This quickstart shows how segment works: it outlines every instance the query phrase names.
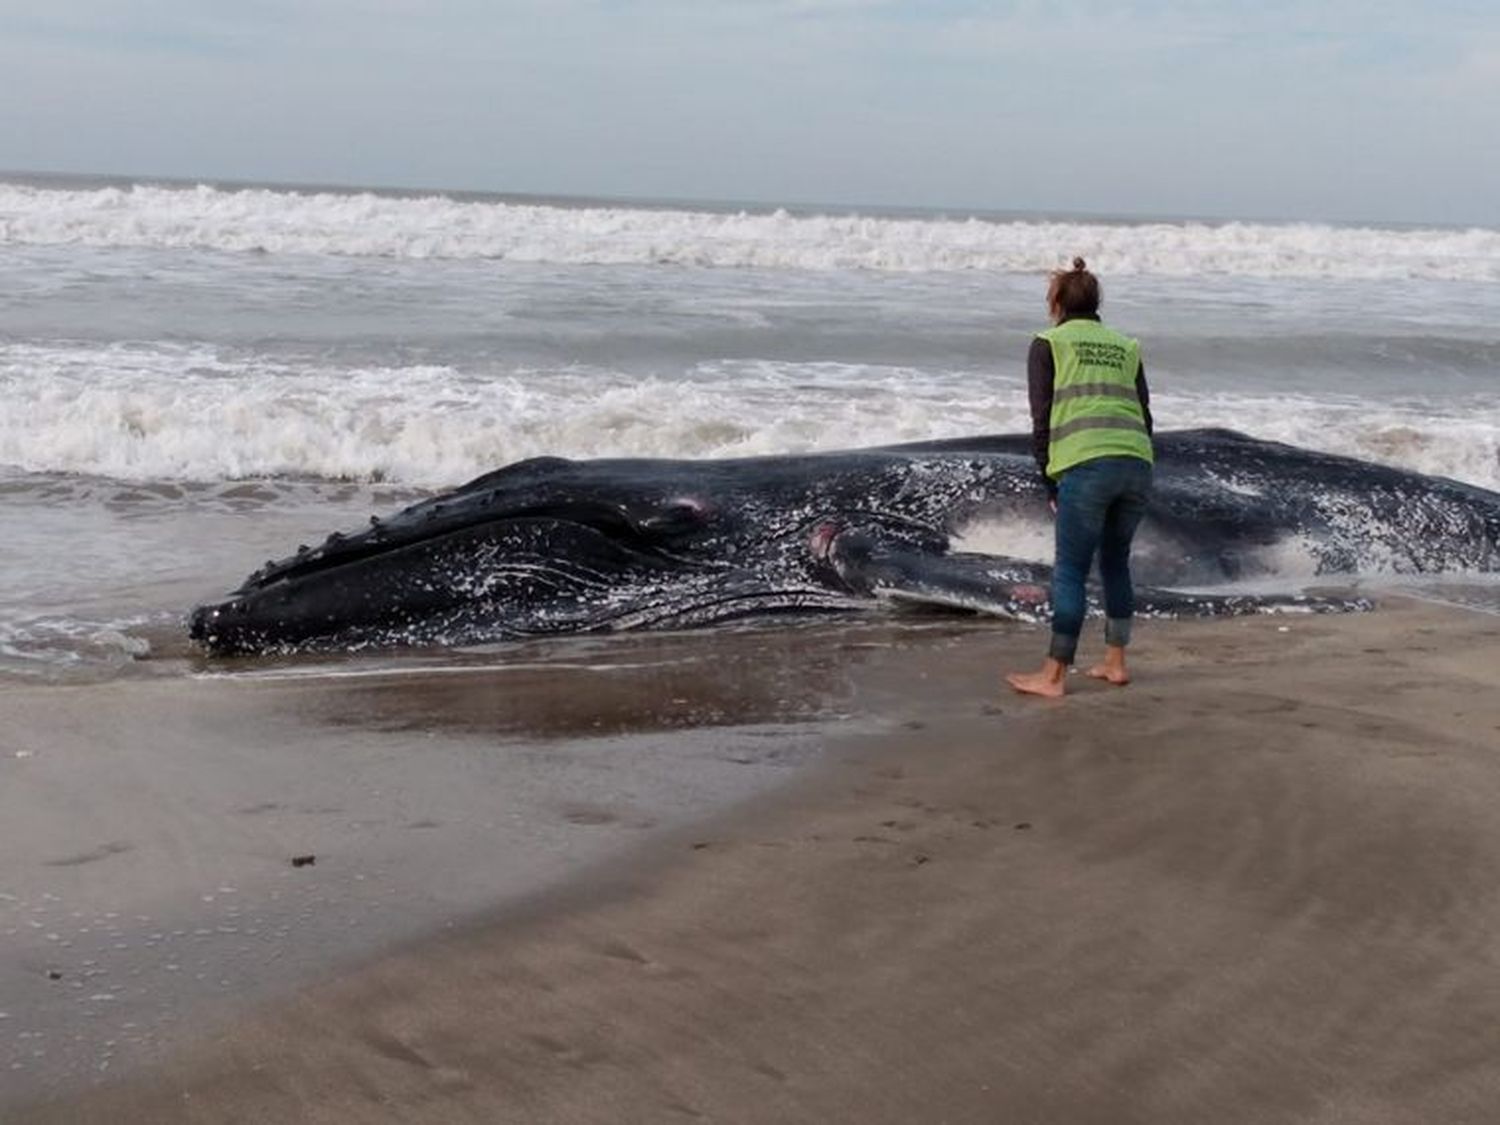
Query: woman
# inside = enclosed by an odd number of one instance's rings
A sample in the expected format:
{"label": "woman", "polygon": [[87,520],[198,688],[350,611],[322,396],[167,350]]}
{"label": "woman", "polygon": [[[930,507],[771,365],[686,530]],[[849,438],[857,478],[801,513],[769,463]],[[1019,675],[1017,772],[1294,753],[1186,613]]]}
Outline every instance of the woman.
{"label": "woman", "polygon": [[1099,320],[1100,286],[1081,258],[1074,258],[1072,269],[1053,272],[1047,291],[1052,328],[1036,336],[1027,361],[1034,450],[1056,515],[1055,560],[1051,594],[1053,615],[1051,646],[1039,672],[1008,674],[1007,681],[1019,692],[1050,697],[1063,696],[1067,671],[1073,661],[1086,612],[1086,582],[1096,551],[1099,557],[1106,612],[1104,661],[1090,669],[1090,675],[1121,687],[1129,682],[1125,653],[1130,637],[1134,600],[1129,565],[1130,543],[1146,507],[1151,485],[1153,457],[1148,389],[1137,342],[1104,326]]}

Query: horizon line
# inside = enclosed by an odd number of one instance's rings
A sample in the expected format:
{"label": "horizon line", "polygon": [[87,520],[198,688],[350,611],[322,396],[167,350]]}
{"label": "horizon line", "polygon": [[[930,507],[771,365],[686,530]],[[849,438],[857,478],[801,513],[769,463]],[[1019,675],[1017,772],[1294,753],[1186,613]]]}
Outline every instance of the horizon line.
{"label": "horizon line", "polygon": [[133,185],[176,187],[204,186],[222,190],[266,189],[279,191],[348,194],[365,193],[417,197],[436,196],[464,201],[485,199],[547,205],[612,206],[646,210],[748,210],[758,212],[784,211],[804,216],[824,216],[834,213],[868,214],[872,217],[1003,218],[1014,220],[1064,220],[1088,223],[1199,223],[1220,225],[1238,223],[1290,226],[1301,224],[1408,229],[1463,230],[1498,230],[1500,224],[1380,218],[1295,217],[1267,214],[1177,214],[1147,211],[1102,211],[948,204],[903,204],[793,200],[740,199],[684,196],[653,196],[400,184],[367,184],[344,181],[257,179],[235,176],[191,176],[172,174],[16,169],[0,169],[0,182],[12,182],[11,177],[37,181],[86,181],[106,186]]}

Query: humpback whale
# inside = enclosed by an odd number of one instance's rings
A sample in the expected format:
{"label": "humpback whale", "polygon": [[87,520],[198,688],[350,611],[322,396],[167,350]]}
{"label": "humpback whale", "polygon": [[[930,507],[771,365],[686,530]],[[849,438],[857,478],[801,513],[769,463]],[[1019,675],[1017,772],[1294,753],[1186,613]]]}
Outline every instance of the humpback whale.
{"label": "humpback whale", "polygon": [[[1000,435],[824,453],[714,460],[533,458],[498,469],[453,490],[264,566],[221,602],[199,606],[191,615],[190,635],[210,652],[224,654],[405,645],[459,644],[604,630],[687,627],[775,613],[849,611],[888,601],[945,606],[1030,620],[1046,619],[1050,568],[1022,558],[967,549],[973,542],[1046,541],[1051,518],[1026,435]],[[1158,433],[1155,494],[1133,555],[1140,612],[1165,615],[1212,615],[1290,608],[1317,610],[1362,608],[1361,598],[1285,594],[1254,596],[1220,588],[1277,572],[1293,554],[1309,580],[1331,584],[1376,571],[1412,574],[1500,570],[1500,494],[1465,484],[1217,429]]]}

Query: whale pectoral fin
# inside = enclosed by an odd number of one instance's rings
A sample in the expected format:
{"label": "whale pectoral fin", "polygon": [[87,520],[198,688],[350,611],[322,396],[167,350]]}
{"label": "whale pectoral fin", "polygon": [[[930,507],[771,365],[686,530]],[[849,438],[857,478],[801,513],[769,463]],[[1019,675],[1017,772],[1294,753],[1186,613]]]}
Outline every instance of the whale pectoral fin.
{"label": "whale pectoral fin", "polygon": [[1143,616],[1168,617],[1225,617],[1269,613],[1336,613],[1369,611],[1374,605],[1369,599],[1350,594],[1268,594],[1192,592],[1150,587],[1137,587],[1135,591],[1136,613]]}
{"label": "whale pectoral fin", "polygon": [[873,590],[875,596],[897,603],[958,609],[1029,622],[1043,621],[1050,613],[1050,575],[1041,567],[1002,557],[971,555],[930,556],[914,553],[902,559],[888,561]]}
{"label": "whale pectoral fin", "polygon": [[930,608],[953,609],[1029,622],[1039,622],[1046,617],[1050,603],[1048,589],[1043,586],[1028,586],[1007,590],[978,583],[936,583],[924,581],[911,586],[883,585],[874,590],[874,596],[891,603]]}
{"label": "whale pectoral fin", "polygon": [[897,603],[959,609],[1029,621],[1041,620],[1049,611],[1050,568],[1000,556],[925,552],[903,543],[894,543],[859,532],[842,532],[823,545],[823,557],[850,591]]}
{"label": "whale pectoral fin", "polygon": [[[959,609],[1030,622],[1046,621],[1050,616],[1051,567],[1002,556],[957,553],[936,554],[885,541],[861,532],[842,532],[823,544],[823,558],[837,573],[841,582],[852,592],[902,604]],[[1155,587],[1135,587],[1136,613],[1146,617],[1220,617],[1282,612],[1355,612],[1369,609],[1372,603],[1358,596],[1191,592]],[[1091,583],[1088,600],[1094,613],[1101,610],[1099,589]]]}

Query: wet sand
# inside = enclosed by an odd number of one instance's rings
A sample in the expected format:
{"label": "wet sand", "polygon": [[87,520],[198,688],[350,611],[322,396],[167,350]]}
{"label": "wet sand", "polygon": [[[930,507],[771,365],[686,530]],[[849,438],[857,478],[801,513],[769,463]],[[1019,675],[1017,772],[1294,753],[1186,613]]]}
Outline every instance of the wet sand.
{"label": "wet sand", "polygon": [[[511,862],[516,876],[429,904],[410,928],[371,922],[380,939],[342,959],[326,948],[280,989],[260,979],[229,992],[256,998],[253,1012],[206,1007],[150,1066],[99,1087],[75,1076],[47,1100],[12,1097],[5,1122],[825,1122],[1489,1122],[1500,1092],[1500,632],[1493,617],[1394,600],[1372,615],[1143,624],[1136,683],[1124,691],[1074,677],[1065,703],[1015,698],[999,689],[998,671],[1037,659],[1039,634],[957,624],[921,630],[792,631],[727,644],[727,665],[677,664],[676,703],[643,721],[631,690],[547,694],[565,675],[540,673],[529,695],[552,699],[574,767],[514,800],[508,836],[482,824],[456,842],[410,825],[456,804],[468,817],[525,771],[517,760],[487,775],[465,774],[458,746],[539,746],[526,709],[497,704],[484,676],[414,674],[356,701],[342,688],[307,686],[301,711],[244,707],[244,684],[215,685],[219,724],[199,791],[162,772],[116,797],[125,810],[170,806],[161,899],[179,896],[197,851],[239,856],[247,894],[266,904],[278,880],[337,871],[373,846],[386,858],[374,883],[388,892]],[[410,764],[429,733],[455,756],[420,800],[405,794],[364,830],[329,821],[315,869],[286,868],[287,833],[218,835],[234,819],[201,807],[216,776],[247,800],[261,774],[229,750],[256,741],[303,747],[316,732],[330,743],[277,761],[269,788],[288,786],[314,761],[308,798],[367,782],[357,763],[382,760],[381,791],[424,776]],[[122,872],[148,848],[34,872],[42,857],[81,857],[123,835],[57,826],[39,813],[19,831],[25,857],[1,860],[0,890],[116,865],[130,897],[150,897]],[[588,755],[609,740],[579,738],[599,714],[656,749],[632,760]],[[179,683],[106,689],[157,692],[162,741],[190,741]],[[77,777],[25,783],[29,802],[76,800]],[[593,851],[565,843],[622,820],[642,826]],[[581,777],[606,777],[570,821],[565,797]],[[704,640],[657,640],[679,658]],[[548,868],[543,836],[568,855]],[[134,703],[115,715],[117,726],[142,719]],[[738,769],[761,777],[721,793]],[[341,910],[379,897],[350,889]],[[0,1040],[14,1048],[12,1010]],[[321,908],[298,902],[311,927]],[[303,947],[289,926],[281,947]]]}
{"label": "wet sand", "polygon": [[234,662],[165,657],[107,682],[0,687],[0,795],[0,1122],[6,1104],[114,1077],[148,1062],[247,1006],[571,878],[580,870],[784,782],[819,754],[819,731],[850,697],[846,666],[880,638],[846,647],[835,630],[823,652],[804,653],[796,633],[632,637],[506,648],[498,652]]}

